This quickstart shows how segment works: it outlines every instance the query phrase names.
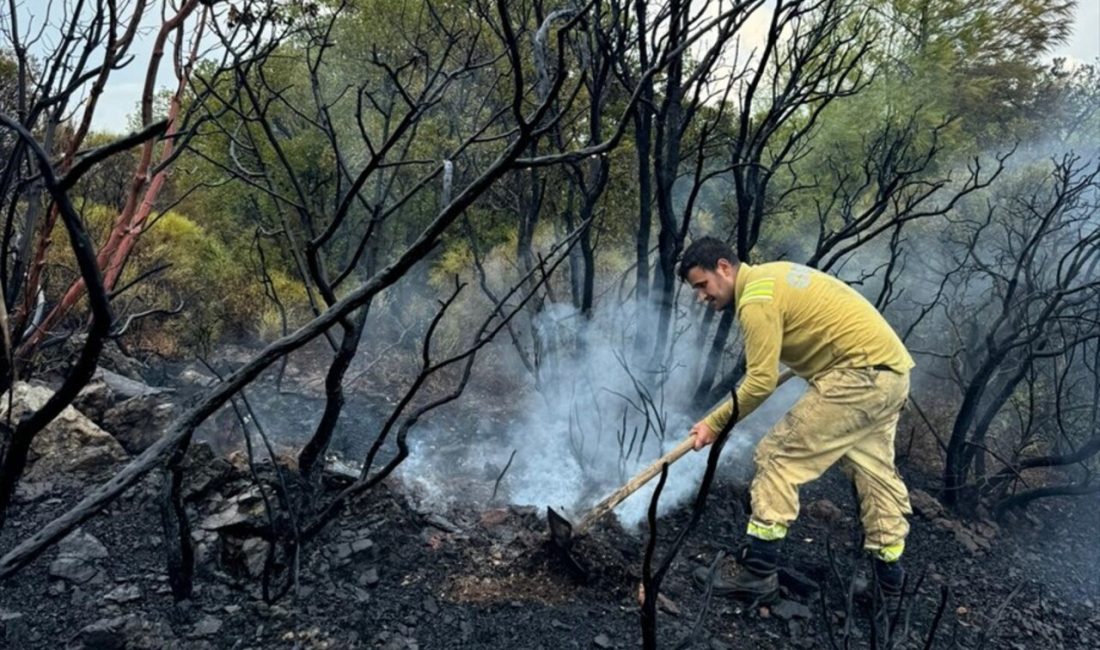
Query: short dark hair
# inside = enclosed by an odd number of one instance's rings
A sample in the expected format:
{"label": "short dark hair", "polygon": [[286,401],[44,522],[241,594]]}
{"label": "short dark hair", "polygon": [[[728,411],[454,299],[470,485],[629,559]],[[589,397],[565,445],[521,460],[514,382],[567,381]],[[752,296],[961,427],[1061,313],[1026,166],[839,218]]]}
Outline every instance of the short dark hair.
{"label": "short dark hair", "polygon": [[688,274],[692,268],[699,267],[708,271],[713,271],[717,268],[719,259],[725,259],[733,265],[737,265],[739,261],[735,253],[729,245],[714,237],[707,236],[695,239],[682,254],[679,269],[679,276],[682,281],[686,281]]}

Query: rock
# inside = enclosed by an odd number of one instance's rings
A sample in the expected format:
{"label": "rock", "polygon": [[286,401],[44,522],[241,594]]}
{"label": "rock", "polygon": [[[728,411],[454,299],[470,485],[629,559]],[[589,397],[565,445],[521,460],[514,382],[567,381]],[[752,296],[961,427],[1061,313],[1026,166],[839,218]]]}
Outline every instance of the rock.
{"label": "rock", "polygon": [[219,619],[210,615],[206,615],[197,623],[194,626],[189,634],[190,638],[199,638],[208,637],[217,634],[221,629],[224,623]]}
{"label": "rock", "polygon": [[114,394],[103,378],[99,376],[100,369],[98,369],[93,377],[81,390],[73,400],[72,406],[91,419],[99,425],[102,425],[103,415],[116,401]]}
{"label": "rock", "polygon": [[594,638],[592,642],[595,647],[605,650],[609,649],[614,647],[614,646],[610,638],[605,634],[601,633]]}
{"label": "rock", "polygon": [[23,640],[26,633],[26,624],[23,613],[10,611],[0,609],[0,647],[6,647],[15,648],[25,646]]}
{"label": "rock", "polygon": [[208,443],[202,442],[193,442],[189,448],[183,463],[184,481],[183,491],[184,499],[190,501],[197,500],[212,491],[220,489],[237,475],[236,469],[226,460],[216,455]]}
{"label": "rock", "polygon": [[[114,340],[108,339],[100,353],[98,362],[99,367],[124,376],[138,382],[143,381],[142,375],[148,368],[145,364],[127,355]],[[86,343],[87,335],[82,333],[70,337],[62,344],[71,358],[76,358]]]}
{"label": "rock", "polygon": [[205,388],[213,385],[218,382],[217,378],[203,370],[195,366],[189,366],[182,371],[177,378],[180,382],[200,388]]}
{"label": "rock", "polygon": [[52,493],[55,487],[53,482],[47,480],[43,480],[38,482],[32,482],[22,481],[17,484],[14,495],[14,499],[16,503],[32,503],[41,499]]}
{"label": "rock", "polygon": [[114,372],[106,368],[97,368],[93,378],[104,382],[115,396],[117,400],[126,400],[136,397],[172,393],[174,389],[165,387],[153,386]]}
{"label": "rock", "polygon": [[374,545],[373,541],[369,539],[358,539],[351,543],[351,549],[352,553],[359,553],[371,549]]}
{"label": "rock", "polygon": [[680,616],[681,611],[678,605],[662,593],[658,593],[657,598],[657,605],[660,609],[673,616]]}
{"label": "rock", "polygon": [[971,528],[973,532],[991,542],[994,538],[998,536],[1000,532],[1000,527],[994,522],[991,520],[985,519],[974,522]]}
{"label": "rock", "polygon": [[249,538],[243,542],[241,549],[248,574],[253,577],[259,577],[262,575],[266,561],[268,549],[268,545],[266,541],[260,538]]}
{"label": "rock", "polygon": [[812,612],[808,607],[795,601],[783,599],[771,607],[772,614],[784,620],[790,620],[795,618],[808,619],[812,617]]}
{"label": "rock", "polygon": [[114,372],[106,368],[98,367],[92,378],[78,394],[73,403],[74,407],[102,426],[104,414],[112,407],[122,401],[141,396],[155,395],[173,392],[173,388],[155,387]]}
{"label": "rock", "polygon": [[456,533],[461,532],[461,529],[456,525],[441,515],[436,514],[432,514],[427,517],[426,522],[430,525],[438,529],[448,533]]}
{"label": "rock", "polygon": [[74,584],[83,584],[89,582],[98,575],[99,569],[94,565],[84,561],[71,558],[59,558],[49,565],[49,573],[50,577],[58,578]]}
{"label": "rock", "polygon": [[180,647],[170,627],[164,621],[143,619],[137,613],[124,616],[101,619],[81,629],[69,644],[69,648],[79,648],[91,650],[150,650]]}
{"label": "rock", "polygon": [[341,561],[345,561],[351,556],[352,552],[351,544],[347,543],[339,543],[334,546],[333,551],[337,559]]}
{"label": "rock", "polygon": [[212,514],[202,520],[200,527],[207,530],[218,530],[244,524],[258,528],[265,526],[263,502],[259,487],[254,485],[243,492],[228,499]]}
{"label": "rock", "polygon": [[435,615],[439,613],[439,608],[434,598],[430,596],[426,596],[423,602],[423,608],[425,612],[431,615]]}
{"label": "rock", "polygon": [[61,540],[58,546],[59,554],[88,559],[105,559],[109,557],[109,553],[105,546],[95,536],[78,529]]}
{"label": "rock", "polygon": [[166,402],[163,397],[155,393],[136,396],[121,402],[107,410],[103,416],[103,427],[115,437],[127,452],[135,455],[142,452],[157,441],[161,437],[166,426],[172,421],[178,410],[174,402]]}
{"label": "rock", "polygon": [[339,459],[333,458],[326,461],[324,471],[327,477],[332,477],[341,482],[353,481],[358,479],[361,473],[359,469]]}
{"label": "rock", "polygon": [[101,619],[81,629],[74,640],[80,643],[75,647],[89,650],[122,650],[127,647],[126,640],[123,634],[123,629],[125,622],[125,616],[109,619]]}
{"label": "rock", "polygon": [[840,521],[843,516],[842,510],[830,500],[826,499],[820,499],[812,502],[806,506],[806,512],[812,518],[820,522],[828,524],[832,524]]}
{"label": "rock", "polygon": [[717,639],[712,638],[709,642],[710,650],[731,650],[731,646]]}
{"label": "rock", "polygon": [[980,536],[976,535],[969,529],[957,520],[942,517],[934,519],[932,523],[937,527],[941,529],[952,533],[958,543],[964,547],[969,553],[974,554],[980,553],[984,550],[989,550],[991,546],[988,540]]}
{"label": "rock", "polygon": [[196,529],[191,532],[194,550],[194,562],[196,567],[204,568],[215,563],[218,558],[218,550],[220,539],[216,533],[200,529]]}
{"label": "rock", "polygon": [[788,635],[794,639],[802,637],[803,633],[803,626],[798,620],[790,619],[787,622]]}
{"label": "rock", "polygon": [[[128,455],[114,438],[70,405],[64,409],[55,419],[36,435],[31,444],[28,467],[23,480],[30,482],[52,480],[59,476],[76,475],[87,477],[97,477],[128,459]],[[0,396],[0,418],[8,417],[9,396],[13,401],[12,420],[18,420],[26,414],[40,409],[54,395],[53,391],[46,387],[19,382],[13,387],[14,394]]]}
{"label": "rock", "polygon": [[[143,380],[142,373],[149,368],[139,361],[125,354],[114,340],[108,340],[101,353],[99,361],[100,366],[113,372],[138,382]],[[81,340],[80,345],[84,345]]]}
{"label": "rock", "polygon": [[910,501],[914,511],[918,515],[929,520],[934,520],[945,516],[945,510],[941,503],[935,498],[923,490],[918,489],[914,489],[909,492]]}
{"label": "rock", "polygon": [[372,587],[378,584],[380,580],[378,570],[372,567],[367,569],[359,576],[359,583],[365,586]]}
{"label": "rock", "polygon": [[125,603],[140,600],[142,596],[140,589],[136,584],[123,584],[112,590],[103,596],[103,599],[109,601],[117,603]]}
{"label": "rock", "polygon": [[[74,586],[70,598],[70,604],[75,608],[83,608],[95,603],[96,601],[91,593],[83,589],[79,586]],[[107,603],[104,608],[106,613],[116,614],[118,609],[116,605],[112,603]]]}
{"label": "rock", "polygon": [[980,553],[983,549],[983,547],[976,538],[964,529],[960,529],[955,530],[956,540],[970,553],[975,555]]}
{"label": "rock", "polygon": [[49,576],[62,579],[74,584],[84,584],[90,582],[101,573],[97,561],[109,557],[108,551],[100,541],[81,529],[77,529],[58,544],[58,558],[49,565]]}

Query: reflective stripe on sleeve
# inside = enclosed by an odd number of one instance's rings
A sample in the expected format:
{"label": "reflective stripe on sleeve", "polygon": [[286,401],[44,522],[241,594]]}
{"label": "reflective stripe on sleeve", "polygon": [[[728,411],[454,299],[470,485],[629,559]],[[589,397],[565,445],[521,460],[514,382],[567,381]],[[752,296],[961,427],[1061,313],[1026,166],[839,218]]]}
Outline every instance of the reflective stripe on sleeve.
{"label": "reflective stripe on sleeve", "polygon": [[774,279],[770,278],[767,278],[747,283],[739,299],[738,306],[742,305],[748,302],[763,301],[772,300],[774,296]]}

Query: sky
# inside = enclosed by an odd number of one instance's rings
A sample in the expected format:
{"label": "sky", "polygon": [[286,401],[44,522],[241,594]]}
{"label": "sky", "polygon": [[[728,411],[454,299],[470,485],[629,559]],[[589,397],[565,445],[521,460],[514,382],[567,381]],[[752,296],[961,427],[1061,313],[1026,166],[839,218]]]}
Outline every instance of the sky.
{"label": "sky", "polygon": [[1069,40],[1055,55],[1071,57],[1079,61],[1088,62],[1095,61],[1100,55],[1100,0],[1081,0],[1078,7],[1073,33]]}
{"label": "sky", "polygon": [[[148,12],[141,32],[133,49],[134,63],[112,74],[93,120],[93,127],[98,130],[122,133],[127,130],[128,118],[137,111],[145,69],[144,62],[148,61],[155,35],[155,27],[159,22],[159,12],[155,9]],[[1051,54],[1051,58],[1064,57],[1081,62],[1092,62],[1100,58],[1100,0],[1079,0],[1073,32],[1068,41]],[[766,12],[760,11],[749,20],[744,29],[742,47],[752,47],[759,44],[767,27]],[[42,16],[35,13],[46,3],[32,2],[24,6],[24,12],[31,21],[21,17],[23,32],[28,22],[35,20],[41,22]],[[160,88],[168,88],[174,80],[171,70],[166,64],[162,69],[158,80]],[[153,2],[156,7],[161,3]]]}

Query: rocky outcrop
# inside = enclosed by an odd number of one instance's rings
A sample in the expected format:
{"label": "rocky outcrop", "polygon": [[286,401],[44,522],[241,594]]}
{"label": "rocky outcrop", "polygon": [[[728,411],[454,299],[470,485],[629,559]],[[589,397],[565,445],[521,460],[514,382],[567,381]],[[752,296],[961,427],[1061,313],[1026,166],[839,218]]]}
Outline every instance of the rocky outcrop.
{"label": "rocky outcrop", "polygon": [[108,549],[97,539],[79,528],[60,542],[57,559],[49,565],[49,575],[75,585],[80,585],[102,581],[103,575],[99,562],[109,557]]}
{"label": "rocky outcrop", "polygon": [[256,577],[262,573],[267,553],[267,543],[256,535],[267,527],[267,521],[263,499],[259,486],[252,485],[226,499],[216,494],[205,505],[209,514],[201,519],[196,530],[192,531],[192,537],[195,543],[195,556],[197,565],[216,565],[234,574]]}
{"label": "rocky outcrop", "polygon": [[999,532],[999,527],[993,522],[986,520],[982,520],[964,523],[964,522],[946,517],[938,517],[931,522],[942,530],[952,533],[958,543],[972,555],[981,555],[990,551],[995,538]]}
{"label": "rocky outcrop", "polygon": [[146,618],[138,613],[110,618],[103,618],[81,629],[69,643],[68,648],[85,650],[123,648],[137,650],[155,650],[195,648],[200,646],[187,644],[177,639],[170,626],[165,622],[156,618]]}
{"label": "rocky outcrop", "polygon": [[24,613],[0,609],[0,647],[20,647],[25,646],[26,626]]}
{"label": "rocky outcrop", "polygon": [[910,500],[914,513],[929,520],[933,520],[945,516],[945,510],[943,506],[936,498],[924,491],[919,489],[912,489],[909,494]]}
{"label": "rocky outcrop", "polygon": [[128,453],[139,454],[161,437],[164,428],[178,412],[177,406],[172,400],[173,389],[152,386],[100,367],[89,383],[78,395],[73,405],[116,438]]}
{"label": "rocky outcrop", "polygon": [[108,409],[104,415],[102,426],[114,436],[127,452],[135,455],[142,452],[157,441],[162,435],[166,427],[178,413],[177,405],[172,402],[166,402],[160,394],[149,394],[130,398]]}
{"label": "rocky outcrop", "polygon": [[74,400],[73,406],[100,424],[107,410],[119,403],[133,398],[159,395],[164,396],[175,391],[168,388],[152,386],[101,367],[96,369],[92,378]]}
{"label": "rocky outcrop", "polygon": [[[70,405],[66,408],[34,438],[31,447],[28,467],[22,479],[29,482],[49,480],[62,476],[97,477],[127,459],[128,455],[116,439]],[[49,388],[20,382],[15,385],[11,397],[13,409],[12,419],[17,421],[25,415],[42,408],[54,393]],[[5,394],[0,399],[0,419],[8,416],[9,396]]]}

